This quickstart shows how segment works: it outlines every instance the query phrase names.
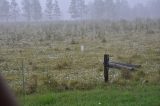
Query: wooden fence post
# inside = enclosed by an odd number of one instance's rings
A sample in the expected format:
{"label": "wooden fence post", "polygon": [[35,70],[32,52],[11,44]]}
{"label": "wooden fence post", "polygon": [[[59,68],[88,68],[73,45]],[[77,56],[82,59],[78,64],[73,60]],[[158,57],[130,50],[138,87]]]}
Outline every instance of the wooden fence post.
{"label": "wooden fence post", "polygon": [[110,55],[106,54],[104,56],[104,81],[107,82],[109,81],[109,74],[108,76],[109,72],[109,56]]}

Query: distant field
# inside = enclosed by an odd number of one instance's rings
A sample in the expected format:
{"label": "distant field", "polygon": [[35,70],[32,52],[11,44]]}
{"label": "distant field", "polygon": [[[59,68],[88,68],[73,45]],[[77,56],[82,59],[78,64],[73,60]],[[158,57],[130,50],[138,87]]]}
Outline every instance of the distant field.
{"label": "distant field", "polygon": [[27,96],[26,95],[25,102],[24,106],[159,106],[160,104],[160,86],[136,86],[134,87],[129,87],[127,88],[123,87],[119,88],[115,87],[104,88],[87,91],[70,91],[58,93],[53,92],[49,92],[44,94],[35,94]]}
{"label": "distant field", "polygon": [[[25,106],[95,106],[99,105],[106,106],[112,106],[116,105],[123,106],[159,106],[160,88],[160,20],[137,20],[130,22],[123,20],[121,21],[114,22],[106,21],[93,22],[91,21],[75,22],[65,21],[67,22],[39,23],[16,23],[18,24],[10,23],[6,24],[2,23],[0,25],[0,71],[4,76],[13,90],[19,95],[26,94]],[[120,62],[143,65],[142,67],[133,72],[129,72],[125,70],[121,70],[111,69],[109,73],[109,85],[104,84],[103,69],[103,57],[105,53],[110,54],[111,60]],[[112,89],[112,85],[120,86],[117,88]],[[81,51],[82,44],[84,47],[84,51]],[[96,88],[101,86],[105,87],[103,88]],[[110,88],[103,89],[107,86]],[[53,93],[57,91],[60,93]]]}

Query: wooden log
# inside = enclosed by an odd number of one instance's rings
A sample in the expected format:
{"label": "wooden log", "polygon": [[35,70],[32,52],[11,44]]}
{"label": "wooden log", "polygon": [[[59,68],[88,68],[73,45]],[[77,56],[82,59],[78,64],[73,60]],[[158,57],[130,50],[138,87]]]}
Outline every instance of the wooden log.
{"label": "wooden log", "polygon": [[115,62],[109,62],[112,64],[117,64],[130,67],[135,68],[140,68],[142,66],[140,65],[136,65],[123,63]]}
{"label": "wooden log", "polygon": [[109,81],[109,56],[110,55],[106,54],[104,56],[104,81],[107,82]]}
{"label": "wooden log", "polygon": [[119,64],[111,63],[109,63],[109,67],[111,68],[124,69],[130,70],[134,70],[134,67],[131,67]]}

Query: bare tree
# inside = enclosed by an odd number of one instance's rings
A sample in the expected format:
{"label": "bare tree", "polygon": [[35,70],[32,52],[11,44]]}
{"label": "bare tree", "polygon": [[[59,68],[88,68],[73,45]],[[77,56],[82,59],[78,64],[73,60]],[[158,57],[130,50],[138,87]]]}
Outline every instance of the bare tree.
{"label": "bare tree", "polygon": [[31,0],[23,0],[22,3],[23,16],[24,15],[26,17],[27,21],[30,21],[31,19]]}
{"label": "bare tree", "polygon": [[95,19],[103,19],[104,17],[104,11],[105,13],[104,5],[104,1],[102,0],[94,0],[94,2],[92,10],[93,11],[92,14]]}
{"label": "bare tree", "polygon": [[47,17],[49,20],[53,19],[53,1],[51,0],[46,0],[46,6],[45,13]]}
{"label": "bare tree", "polygon": [[71,18],[75,19],[79,17],[77,6],[77,1],[79,0],[71,0],[69,8],[69,12],[71,16]]}
{"label": "bare tree", "polygon": [[39,0],[32,0],[31,3],[31,9],[32,13],[31,11],[32,14],[31,15],[34,20],[40,20],[42,17],[42,10],[41,5]]}
{"label": "bare tree", "polygon": [[17,0],[12,0],[10,6],[10,14],[12,18],[13,18],[16,23],[17,20],[17,16],[19,15],[20,11],[20,10],[16,1]]}
{"label": "bare tree", "polygon": [[55,1],[53,7],[53,15],[55,20],[56,20],[60,19],[61,15],[61,12],[58,1],[56,0]]}
{"label": "bare tree", "polygon": [[9,2],[6,0],[0,0],[0,17],[3,21],[5,18],[8,23],[9,15]]}
{"label": "bare tree", "polygon": [[78,0],[77,2],[77,6],[78,14],[81,19],[84,18],[85,18],[85,17],[87,13],[87,5],[86,5],[84,0]]}
{"label": "bare tree", "polygon": [[113,0],[104,0],[104,4],[105,12],[104,14],[106,19],[114,19],[116,14],[115,13],[115,5]]}

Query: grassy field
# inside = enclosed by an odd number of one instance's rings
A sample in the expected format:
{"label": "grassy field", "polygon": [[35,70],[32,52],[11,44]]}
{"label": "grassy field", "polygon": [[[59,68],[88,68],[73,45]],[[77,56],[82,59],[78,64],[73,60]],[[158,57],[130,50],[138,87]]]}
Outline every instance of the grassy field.
{"label": "grassy field", "polygon": [[[158,104],[159,89],[160,83],[160,20],[144,20],[126,21],[122,20],[122,21],[113,22],[109,21],[100,21],[94,22],[90,21],[84,22],[72,22],[68,21],[64,22],[46,23],[16,23],[18,24],[10,23],[0,23],[0,71],[6,79],[11,87],[16,93],[17,95],[26,94],[26,106],[33,104],[34,106],[38,106],[46,104],[51,105],[51,104],[58,105],[69,105],[69,101],[71,100],[71,104],[75,105],[98,105],[96,100],[106,99],[106,101],[99,105],[107,105],[107,101],[111,100],[110,105],[118,104],[121,105],[124,101],[126,106],[128,102],[126,99],[131,99],[129,102],[130,105],[137,105],[134,103],[138,103],[138,105],[149,104],[153,106]],[[119,88],[97,89],[98,86],[104,85],[103,68],[103,57],[105,53],[110,54],[111,60],[112,61],[143,65],[142,67],[133,72],[122,70],[111,69],[109,73],[109,86],[114,85],[120,86]],[[122,87],[132,86],[130,90],[125,90],[121,92]],[[87,100],[83,102],[83,95],[86,95]],[[57,91],[63,93],[52,93],[52,91]],[[84,51],[81,51],[82,44],[84,47]],[[62,104],[58,104],[59,102],[62,98]],[[134,89],[133,85],[136,86],[141,85]],[[144,85],[152,85],[143,88]],[[48,94],[40,94],[48,91]],[[141,100],[144,102],[140,102],[141,97],[145,97]],[[155,101],[152,105],[151,101]],[[55,97],[52,100],[52,95]],[[114,102],[114,97],[117,102]],[[79,96],[77,99],[73,98]],[[64,98],[63,95],[67,95]],[[44,104],[42,103],[44,98]]]}
{"label": "grassy field", "polygon": [[25,97],[26,101],[24,105],[25,106],[159,106],[160,104],[160,86],[156,86],[151,85],[153,86],[142,86],[126,87],[128,88],[122,87],[115,87],[111,86],[107,88],[98,88],[94,90],[86,91],[70,91],[58,93],[52,92],[50,92],[42,94],[35,94],[27,96]]}

